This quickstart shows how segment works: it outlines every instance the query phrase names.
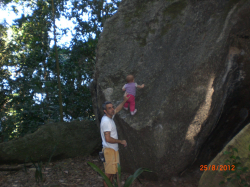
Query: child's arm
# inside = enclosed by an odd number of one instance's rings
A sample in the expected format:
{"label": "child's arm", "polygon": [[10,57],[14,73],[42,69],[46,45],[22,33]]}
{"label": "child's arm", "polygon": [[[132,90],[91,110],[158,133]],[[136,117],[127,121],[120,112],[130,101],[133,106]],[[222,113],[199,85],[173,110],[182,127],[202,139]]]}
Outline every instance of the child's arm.
{"label": "child's arm", "polygon": [[122,88],[123,91],[127,90],[125,88],[125,84]]}
{"label": "child's arm", "polygon": [[144,84],[140,85],[137,85],[137,88],[144,88]]}

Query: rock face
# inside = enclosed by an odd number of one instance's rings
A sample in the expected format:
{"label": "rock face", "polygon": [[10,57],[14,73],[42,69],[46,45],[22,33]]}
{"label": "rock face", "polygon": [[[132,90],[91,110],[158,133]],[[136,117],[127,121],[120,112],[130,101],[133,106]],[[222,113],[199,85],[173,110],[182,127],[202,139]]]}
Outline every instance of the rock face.
{"label": "rock face", "polygon": [[150,175],[155,179],[168,177],[179,174],[195,162],[199,160],[203,164],[208,163],[239,130],[243,128],[249,120],[248,116],[250,76],[249,77],[250,55],[249,33],[250,29],[250,2],[245,0],[222,0],[218,1],[210,0],[199,1],[189,0],[124,0],[115,15],[105,23],[104,29],[98,44],[95,77],[92,87],[93,101],[97,118],[99,125],[103,112],[100,105],[106,100],[111,100],[116,107],[122,100],[123,93],[121,88],[125,83],[125,77],[129,74],[133,74],[138,84],[146,84],[143,89],[137,90],[136,101],[136,107],[138,111],[134,117],[127,111],[123,110],[115,117],[119,138],[127,140],[128,144],[127,148],[120,147],[121,163],[123,170],[134,171],[140,167],[145,167],[156,172]]}
{"label": "rock face", "polygon": [[[25,136],[19,139],[0,144],[0,163],[11,163],[15,162],[20,163],[24,163],[26,159],[30,159],[30,156],[34,162],[40,160],[48,162],[49,158],[53,155],[53,159],[66,158],[70,158],[72,157],[89,155],[98,148],[100,147],[101,140],[99,135],[99,131],[95,124],[85,121],[78,122],[62,123],[51,123],[43,126],[35,132],[31,134]],[[53,152],[54,148],[56,150]]]}
{"label": "rock face", "polygon": [[[250,141],[250,124],[249,124],[239,132],[224,148],[208,165],[209,170],[207,169],[203,174],[199,182],[199,187],[208,187],[219,186],[220,181],[225,181],[226,183],[222,186],[231,187],[238,187],[239,185],[239,179],[237,179],[236,174],[237,173],[232,174],[232,173],[227,175],[227,177],[224,176],[225,171],[235,171],[239,172],[240,170],[233,166],[233,159],[229,159],[232,155],[237,156],[241,159],[236,161],[242,163],[242,164],[236,167],[240,167],[242,168],[246,167],[250,167],[249,151]],[[228,152],[233,152],[233,149],[237,147],[238,152],[234,151],[234,153],[230,154],[223,154],[227,151]],[[225,179],[230,178],[230,177],[237,180],[234,182],[228,181]],[[243,176],[247,173],[242,173],[244,174],[241,174],[242,179],[244,178]],[[225,161],[227,160],[231,161],[231,166],[228,162]],[[217,168],[218,165],[218,170]],[[214,167],[213,169],[211,168]]]}

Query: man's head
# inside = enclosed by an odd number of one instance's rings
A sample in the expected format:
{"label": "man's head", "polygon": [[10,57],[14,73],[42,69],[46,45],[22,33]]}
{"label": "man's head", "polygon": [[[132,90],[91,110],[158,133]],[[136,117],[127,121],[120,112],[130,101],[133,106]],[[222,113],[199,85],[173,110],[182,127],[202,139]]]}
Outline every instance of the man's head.
{"label": "man's head", "polygon": [[113,104],[109,101],[105,101],[107,102],[103,103],[102,107],[104,111],[104,112],[108,117],[113,118],[111,117],[115,114],[115,110]]}
{"label": "man's head", "polygon": [[126,78],[127,83],[130,83],[134,81],[134,76],[132,75],[128,75]]}

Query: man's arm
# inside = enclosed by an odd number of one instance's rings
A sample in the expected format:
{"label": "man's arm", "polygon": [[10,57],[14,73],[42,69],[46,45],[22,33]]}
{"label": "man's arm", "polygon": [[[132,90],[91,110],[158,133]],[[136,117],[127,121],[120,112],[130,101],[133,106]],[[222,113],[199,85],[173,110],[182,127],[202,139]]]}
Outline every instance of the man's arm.
{"label": "man's arm", "polygon": [[119,143],[123,145],[124,145],[125,148],[127,145],[126,140],[121,140],[115,139],[111,137],[110,136],[110,131],[105,131],[107,132],[104,132],[106,142],[111,143]]}
{"label": "man's arm", "polygon": [[118,105],[115,109],[115,114],[119,112],[122,108],[123,106],[129,98],[131,96],[127,97],[127,93],[125,91],[124,98],[123,102]]}

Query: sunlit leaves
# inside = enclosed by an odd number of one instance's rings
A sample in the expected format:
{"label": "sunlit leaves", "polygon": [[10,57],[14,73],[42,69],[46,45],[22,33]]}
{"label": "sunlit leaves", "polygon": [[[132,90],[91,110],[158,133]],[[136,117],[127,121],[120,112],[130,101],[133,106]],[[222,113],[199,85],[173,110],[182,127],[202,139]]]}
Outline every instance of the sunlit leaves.
{"label": "sunlit leaves", "polygon": [[[34,1],[30,2],[35,6],[32,6],[33,14],[25,16],[24,15],[19,19],[17,19],[12,27],[12,36],[11,41],[7,44],[3,53],[6,57],[1,60],[3,66],[12,67],[14,76],[6,78],[9,85],[8,93],[18,93],[18,97],[8,96],[12,99],[6,104],[4,109],[7,113],[12,107],[16,112],[15,118],[13,115],[3,115],[0,117],[5,119],[2,124],[6,136],[14,130],[13,124],[17,125],[19,135],[23,135],[29,132],[34,132],[38,126],[43,124],[51,116],[44,110],[49,106],[40,103],[36,103],[34,99],[35,94],[39,93],[43,94],[44,93],[55,95],[54,90],[50,93],[49,89],[43,87],[43,82],[49,71],[53,72],[53,70],[49,70],[47,62],[51,51],[49,33],[51,25],[49,20],[48,11],[49,8],[45,1],[38,0],[36,5],[34,5]],[[57,102],[53,102],[53,106],[57,104]],[[54,113],[59,114],[55,109]],[[57,117],[54,119],[57,120]],[[50,115],[55,116],[57,115]]]}
{"label": "sunlit leaves", "polygon": [[[4,40],[0,40],[1,44],[0,63],[1,67],[0,74],[1,84],[0,97],[2,100],[2,112],[0,118],[3,119],[2,124],[6,138],[18,128],[16,136],[22,135],[36,130],[38,126],[50,121],[58,121],[59,117],[58,87],[56,76],[55,49],[51,47],[52,17],[52,13],[51,0],[19,0],[19,5],[27,7],[31,10],[28,14],[23,14],[11,27],[12,35],[10,41]],[[58,47],[58,53],[60,72],[60,76],[62,84],[62,92],[64,120],[68,121],[76,119],[90,118],[93,114],[91,96],[89,88],[92,78],[95,62],[95,51],[100,34],[105,21],[116,12],[120,1],[114,0],[110,4],[105,0],[101,1],[97,0],[90,1],[84,0],[80,1],[72,0],[54,0],[55,4],[55,13],[56,19],[64,16],[69,19],[74,20],[76,25],[73,34],[73,38],[69,47],[62,46]],[[68,28],[60,30],[57,27],[57,40],[68,32]],[[6,27],[0,28],[2,36],[6,37]],[[16,115],[9,115],[10,110],[14,110]],[[83,13],[87,13],[88,19],[83,18]],[[3,3],[7,4],[15,1],[6,1]],[[16,137],[12,134],[12,138]],[[72,1],[72,6],[69,5]]]}

